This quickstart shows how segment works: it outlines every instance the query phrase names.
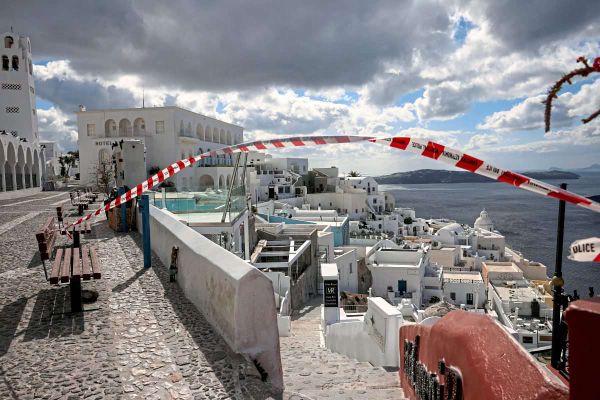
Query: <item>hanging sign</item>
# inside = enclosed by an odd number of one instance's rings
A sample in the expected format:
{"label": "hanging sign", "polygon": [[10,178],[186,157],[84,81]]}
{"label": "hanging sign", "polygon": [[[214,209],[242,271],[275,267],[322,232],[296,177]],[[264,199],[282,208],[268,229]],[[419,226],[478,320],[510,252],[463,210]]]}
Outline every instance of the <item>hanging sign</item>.
{"label": "hanging sign", "polygon": [[584,262],[600,262],[600,238],[596,237],[591,238],[578,240],[572,243],[570,248],[571,253],[568,258],[575,261]]}
{"label": "hanging sign", "polygon": [[323,280],[324,288],[324,307],[338,307],[338,280]]}

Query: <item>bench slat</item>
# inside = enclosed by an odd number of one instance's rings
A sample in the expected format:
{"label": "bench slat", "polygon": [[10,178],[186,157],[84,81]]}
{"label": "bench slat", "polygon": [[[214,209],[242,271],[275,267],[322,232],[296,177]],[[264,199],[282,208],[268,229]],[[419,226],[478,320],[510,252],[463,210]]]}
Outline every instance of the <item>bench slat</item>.
{"label": "bench slat", "polygon": [[61,248],[57,249],[56,255],[53,263],[49,280],[51,284],[58,284],[59,280],[60,269],[62,256],[63,254],[63,250],[64,249]]}
{"label": "bench slat", "polygon": [[83,280],[90,280],[91,276],[91,273],[89,257],[89,247],[87,246],[83,246],[82,249],[82,256],[81,254],[82,262],[82,276]]}
{"label": "bench slat", "polygon": [[71,279],[74,279],[79,280],[81,275],[81,265],[80,261],[79,248],[74,248],[73,251],[72,270]]}
{"label": "bench slat", "polygon": [[61,269],[60,278],[61,283],[64,283],[69,282],[71,265],[71,254],[72,252],[70,248],[66,248],[68,249],[65,249],[65,254],[63,260]]}
{"label": "bench slat", "polygon": [[99,260],[97,256],[96,250],[94,247],[90,247],[90,254],[91,264],[93,272],[93,278],[96,279],[100,279],[101,277],[101,266]]}
{"label": "bench slat", "polygon": [[56,233],[54,233],[51,237],[48,243],[44,243],[44,247],[43,251],[42,248],[41,250],[42,244],[40,244],[40,254],[42,261],[45,261],[50,259],[53,251],[56,239]]}

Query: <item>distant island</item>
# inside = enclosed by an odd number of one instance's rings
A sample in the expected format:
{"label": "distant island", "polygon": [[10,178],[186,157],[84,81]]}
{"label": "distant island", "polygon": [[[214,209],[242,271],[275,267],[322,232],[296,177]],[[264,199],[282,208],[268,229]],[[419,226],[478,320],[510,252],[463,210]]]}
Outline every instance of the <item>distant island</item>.
{"label": "distant island", "polygon": [[[461,183],[494,182],[495,180],[479,175],[464,171],[435,170],[431,169],[421,169],[419,170],[402,172],[376,177],[375,180],[380,184],[419,184],[442,183]],[[565,180],[579,179],[579,175],[571,172],[554,170],[548,171],[537,171],[523,172],[521,173],[535,179],[546,180],[560,179]]]}

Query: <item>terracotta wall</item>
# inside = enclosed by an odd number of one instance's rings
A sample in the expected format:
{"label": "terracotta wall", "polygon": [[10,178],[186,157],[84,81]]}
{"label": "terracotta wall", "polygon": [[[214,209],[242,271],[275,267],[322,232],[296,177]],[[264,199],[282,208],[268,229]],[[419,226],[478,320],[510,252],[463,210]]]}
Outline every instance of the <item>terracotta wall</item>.
{"label": "terracotta wall", "polygon": [[[418,399],[414,388],[430,385],[431,390],[435,390],[435,381],[443,385],[446,392],[453,383],[461,388],[463,400],[490,400],[522,399],[537,400],[568,400],[568,388],[541,368],[537,363],[498,323],[490,317],[462,311],[452,311],[432,326],[416,325],[406,325],[400,328],[400,375],[401,385],[407,398]],[[411,360],[415,360],[421,375],[420,383],[411,384]],[[416,357],[411,357],[411,351],[419,341]],[[580,397],[589,399],[598,397]]]}

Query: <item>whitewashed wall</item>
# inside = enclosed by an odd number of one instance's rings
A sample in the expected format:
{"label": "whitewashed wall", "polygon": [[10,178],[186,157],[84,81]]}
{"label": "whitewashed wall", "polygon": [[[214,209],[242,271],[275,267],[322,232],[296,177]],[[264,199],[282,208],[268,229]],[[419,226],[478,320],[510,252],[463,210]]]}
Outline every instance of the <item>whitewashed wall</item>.
{"label": "whitewashed wall", "polygon": [[195,231],[181,223],[170,213],[151,206],[150,210],[152,250],[159,256],[164,265],[170,265],[171,248],[175,245],[179,246],[178,281],[188,299],[200,310],[211,325],[225,340],[235,352],[246,355],[260,364],[268,374],[269,381],[274,391],[279,392],[283,391],[283,378],[280,354],[277,315],[272,282],[263,274],[248,263],[220,247]]}

